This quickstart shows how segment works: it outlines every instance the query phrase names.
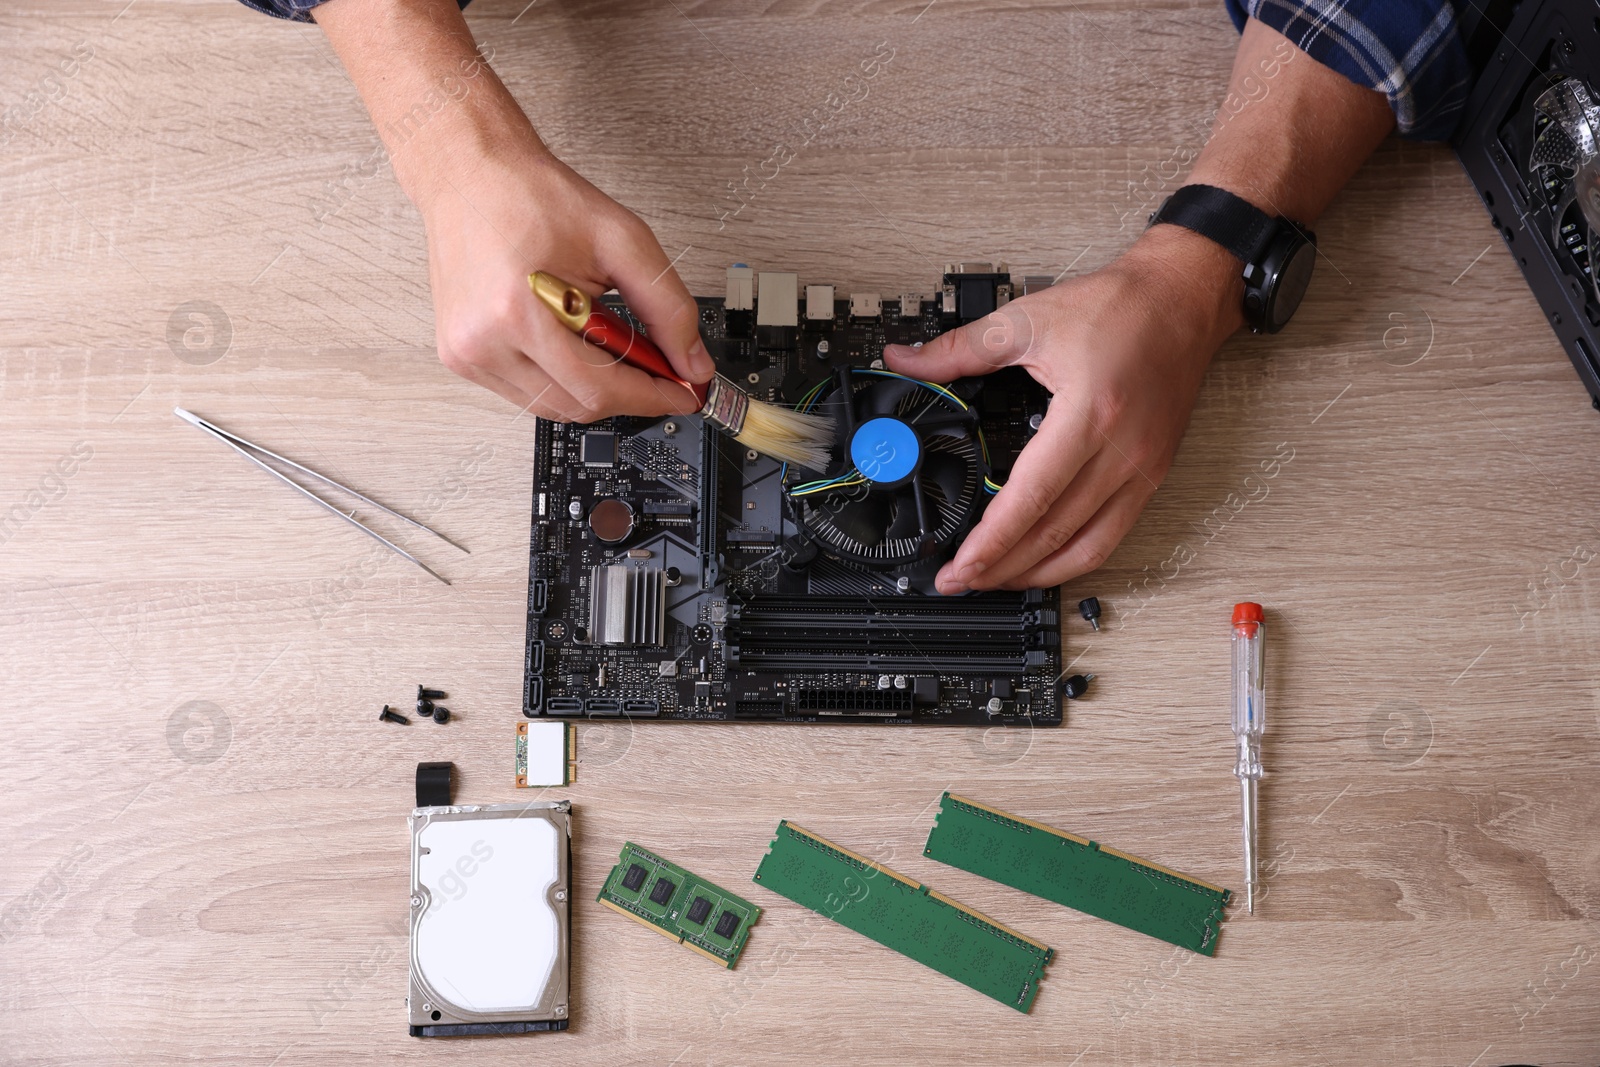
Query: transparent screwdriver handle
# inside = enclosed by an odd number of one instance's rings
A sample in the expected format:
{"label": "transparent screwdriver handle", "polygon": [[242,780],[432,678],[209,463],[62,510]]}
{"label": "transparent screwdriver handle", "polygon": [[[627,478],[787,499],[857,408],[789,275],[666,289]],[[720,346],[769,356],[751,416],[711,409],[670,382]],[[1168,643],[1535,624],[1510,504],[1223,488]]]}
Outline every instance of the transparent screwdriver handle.
{"label": "transparent screwdriver handle", "polygon": [[1263,655],[1265,631],[1262,608],[1259,604],[1247,602],[1234,605],[1231,642],[1233,685],[1232,728],[1237,740],[1237,756],[1234,774],[1240,781],[1242,810],[1242,842],[1244,857],[1247,909],[1252,915],[1257,884],[1258,842],[1258,783],[1263,774],[1261,758],[1261,740],[1265,723],[1263,675]]}
{"label": "transparent screwdriver handle", "polygon": [[1234,774],[1239,778],[1259,779],[1262,775],[1260,743],[1265,723],[1265,711],[1263,693],[1263,652],[1265,629],[1261,605],[1252,603],[1240,603],[1234,609],[1232,633],[1232,662],[1233,686],[1232,728],[1238,743],[1238,759]]}

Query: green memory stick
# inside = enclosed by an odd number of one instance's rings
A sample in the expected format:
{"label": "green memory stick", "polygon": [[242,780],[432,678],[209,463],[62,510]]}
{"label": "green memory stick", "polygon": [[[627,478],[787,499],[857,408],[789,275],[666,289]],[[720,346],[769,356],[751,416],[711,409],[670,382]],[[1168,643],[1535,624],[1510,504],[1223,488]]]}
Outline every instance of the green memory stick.
{"label": "green memory stick", "polygon": [[927,857],[1205,955],[1214,955],[1219,928],[1231,891],[1189,878],[1148,861],[947,792],[923,851]]}
{"label": "green memory stick", "polygon": [[750,931],[763,909],[630,842],[623,845],[619,862],[607,878],[596,901],[643,924],[730,969],[734,967],[743,950]]}
{"label": "green memory stick", "polygon": [[784,821],[754,877],[754,881],[867,937],[1022,1012],[1029,1011],[1053,950],[881,865]]}

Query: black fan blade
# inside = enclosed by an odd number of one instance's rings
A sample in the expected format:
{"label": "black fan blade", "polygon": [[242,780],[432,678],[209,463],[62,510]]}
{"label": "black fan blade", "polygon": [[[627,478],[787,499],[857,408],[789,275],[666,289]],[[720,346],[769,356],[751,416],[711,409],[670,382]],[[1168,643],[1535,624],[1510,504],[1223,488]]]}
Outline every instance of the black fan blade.
{"label": "black fan blade", "polygon": [[929,526],[923,513],[926,509],[921,498],[920,488],[913,482],[910,486],[904,487],[894,494],[894,517],[888,528],[885,539],[890,540],[919,537],[928,532]]}
{"label": "black fan blade", "polygon": [[971,426],[976,418],[971,410],[961,411],[944,408],[929,408],[908,421],[919,430],[941,430],[948,426]]}
{"label": "black fan blade", "polygon": [[892,519],[890,502],[885,494],[869,493],[861,499],[842,503],[824,500],[820,509],[835,528],[848,537],[869,548],[877,545],[884,540],[886,528]]}
{"label": "black fan blade", "polygon": [[874,417],[894,415],[903,399],[921,387],[915,383],[901,379],[878,379],[858,396],[859,421],[863,423]]}
{"label": "black fan blade", "polygon": [[935,409],[909,422],[917,428],[917,434],[923,437],[971,437],[974,422],[978,422],[978,415],[972,411],[955,411]]}
{"label": "black fan blade", "polygon": [[930,451],[924,456],[920,476],[930,479],[943,496],[945,503],[954,510],[966,485],[971,467],[967,460],[950,453]]}

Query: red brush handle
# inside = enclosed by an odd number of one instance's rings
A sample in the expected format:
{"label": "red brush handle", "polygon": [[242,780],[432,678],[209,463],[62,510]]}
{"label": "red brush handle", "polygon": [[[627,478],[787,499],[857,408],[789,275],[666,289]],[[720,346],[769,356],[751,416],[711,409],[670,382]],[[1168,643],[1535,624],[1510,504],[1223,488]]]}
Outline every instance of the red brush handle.
{"label": "red brush handle", "polygon": [[699,405],[706,404],[709,384],[695,384],[680,377],[660,349],[644,335],[635,330],[621,317],[607,309],[594,306],[580,334],[583,340],[615,356],[623,362],[656,377],[677,383],[690,390]]}

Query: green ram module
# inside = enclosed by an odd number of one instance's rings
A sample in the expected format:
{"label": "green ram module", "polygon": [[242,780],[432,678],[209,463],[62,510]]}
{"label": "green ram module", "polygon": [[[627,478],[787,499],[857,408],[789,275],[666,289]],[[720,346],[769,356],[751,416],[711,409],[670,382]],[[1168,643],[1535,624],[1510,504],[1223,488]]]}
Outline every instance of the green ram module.
{"label": "green ram module", "polygon": [[875,941],[1024,1013],[1035,999],[1044,969],[1053,957],[1054,951],[931,889],[784,821],[754,877],[754,881]]}
{"label": "green ram module", "polygon": [[618,864],[608,876],[596,901],[731,969],[743,951],[750,929],[762,914],[759,907],[630,842],[624,844]]}
{"label": "green ram module", "polygon": [[1145,860],[946,792],[924,850],[927,857],[1205,955],[1214,955],[1219,928],[1230,891],[1185,876]]}

